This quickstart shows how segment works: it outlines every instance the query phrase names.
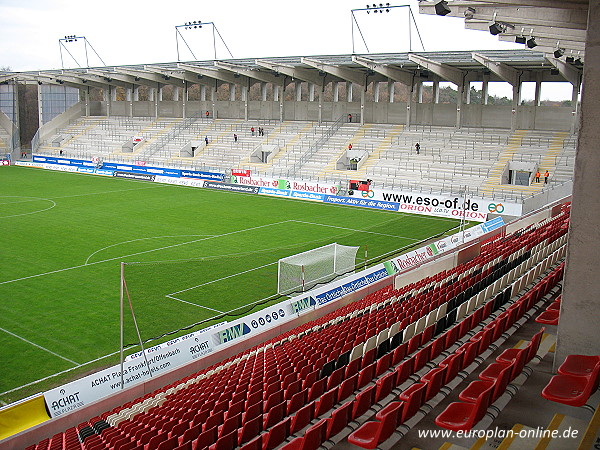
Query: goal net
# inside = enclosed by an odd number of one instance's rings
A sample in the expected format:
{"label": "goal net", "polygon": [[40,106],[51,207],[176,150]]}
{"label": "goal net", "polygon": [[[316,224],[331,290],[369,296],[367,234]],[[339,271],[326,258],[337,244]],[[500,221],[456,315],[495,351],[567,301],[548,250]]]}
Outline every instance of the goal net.
{"label": "goal net", "polygon": [[278,260],[278,293],[284,295],[309,289],[318,284],[330,281],[340,275],[354,271],[358,246],[346,246],[335,243],[284,258]]}

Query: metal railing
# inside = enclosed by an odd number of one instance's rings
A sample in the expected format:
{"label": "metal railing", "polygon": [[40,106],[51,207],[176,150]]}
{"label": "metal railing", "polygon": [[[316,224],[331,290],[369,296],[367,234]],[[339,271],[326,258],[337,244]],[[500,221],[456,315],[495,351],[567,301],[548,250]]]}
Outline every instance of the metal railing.
{"label": "metal railing", "polygon": [[331,136],[333,136],[346,120],[346,116],[342,115],[339,119],[334,122],[331,126],[324,130],[321,136],[318,140],[311,144],[307,150],[288,171],[288,176],[292,177],[296,174],[305,163],[322,147],[328,141]]}

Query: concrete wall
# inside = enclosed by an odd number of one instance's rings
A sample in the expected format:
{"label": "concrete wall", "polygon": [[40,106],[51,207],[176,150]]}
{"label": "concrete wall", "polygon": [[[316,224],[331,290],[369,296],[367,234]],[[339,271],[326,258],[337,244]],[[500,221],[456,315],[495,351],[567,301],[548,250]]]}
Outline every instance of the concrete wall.
{"label": "concrete wall", "polygon": [[[516,112],[516,128],[555,131],[570,131],[573,120],[571,107],[525,106],[518,106]],[[466,127],[497,128],[511,128],[513,111],[510,105],[494,105],[466,104],[461,107],[461,126]],[[457,104],[412,103],[410,124],[452,127],[456,125]],[[382,102],[366,102],[362,111],[365,123],[406,124],[407,102],[392,103]],[[319,106],[318,97],[313,101],[291,101],[287,100],[283,102],[283,120],[319,121]],[[356,121],[360,121],[361,107],[360,102],[323,102],[321,109],[321,120],[329,122],[351,113]],[[248,119],[280,120],[280,101],[247,101]],[[214,105],[216,118],[245,119],[246,101],[216,101]],[[183,117],[183,101],[162,101],[158,103],[158,117]],[[185,103],[186,117],[201,116],[208,110],[213,117],[213,101],[189,101]],[[132,101],[132,115],[136,117],[155,116],[156,108],[154,101]],[[129,116],[131,107],[129,101],[112,101],[110,107],[110,115]],[[106,102],[90,102],[91,115],[106,115]]]}
{"label": "concrete wall", "polygon": [[85,112],[85,105],[83,102],[79,102],[69,108],[63,113],[43,125],[39,130],[39,134],[40,142],[44,141],[54,134],[55,134],[58,129],[65,128],[73,121],[82,116]]}

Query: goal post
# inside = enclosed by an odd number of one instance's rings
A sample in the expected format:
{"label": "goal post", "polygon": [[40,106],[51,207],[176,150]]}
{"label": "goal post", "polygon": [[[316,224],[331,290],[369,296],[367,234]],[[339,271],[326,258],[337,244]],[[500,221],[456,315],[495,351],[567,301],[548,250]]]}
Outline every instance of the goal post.
{"label": "goal post", "polygon": [[302,292],[313,287],[318,284],[330,281],[343,274],[353,272],[355,268],[356,255],[360,247],[356,246],[346,246],[334,243],[280,259],[278,263],[278,294],[285,295],[295,292]]}

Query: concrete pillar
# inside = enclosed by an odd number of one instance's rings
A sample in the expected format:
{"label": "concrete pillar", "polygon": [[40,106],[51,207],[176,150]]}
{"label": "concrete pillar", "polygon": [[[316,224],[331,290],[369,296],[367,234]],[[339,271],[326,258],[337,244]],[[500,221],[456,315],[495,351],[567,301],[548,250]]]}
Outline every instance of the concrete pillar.
{"label": "concrete pillar", "polygon": [[[555,371],[568,354],[600,355],[600,328],[598,324],[598,310],[600,303],[596,282],[600,277],[600,253],[597,246],[600,241],[600,183],[600,153],[597,148],[600,137],[600,105],[597,101],[600,97],[600,28],[588,25],[583,74],[583,83],[579,137],[576,155],[572,205],[569,232],[569,240],[564,280],[556,351],[554,362]],[[600,20],[600,2],[589,2],[588,24],[597,24]]]}
{"label": "concrete pillar", "polygon": [[335,81],[337,82],[333,82],[333,102],[338,102],[339,100],[339,82]]}
{"label": "concrete pillar", "polygon": [[206,101],[206,98],[207,88],[205,85],[201,85],[200,88],[200,101]]}
{"label": "concrete pillar", "polygon": [[90,116],[90,87],[86,87],[85,89],[84,87],[84,96],[85,110],[85,114],[86,116]]}
{"label": "concrete pillar", "polygon": [[280,93],[280,89],[282,88],[278,85],[274,85],[274,96],[273,101],[277,102],[278,100],[279,102]]}
{"label": "concrete pillar", "polygon": [[180,89],[179,87],[174,87],[173,92],[173,101],[179,101]]}
{"label": "concrete pillar", "polygon": [[263,102],[267,100],[267,83],[265,82],[261,82],[261,101],[263,101]]}
{"label": "concrete pillar", "polygon": [[485,74],[483,75],[482,88],[482,104],[484,105],[488,105],[489,93],[489,74]]}
{"label": "concrete pillar", "polygon": [[303,101],[302,100],[302,89],[301,83],[300,81],[296,81],[294,86],[295,92],[295,97],[297,102]]}
{"label": "concrete pillar", "polygon": [[314,102],[315,96],[315,86],[313,83],[309,83],[308,86],[309,94],[309,98],[307,99],[311,102]]}
{"label": "concrete pillar", "polygon": [[155,95],[155,88],[149,87],[148,90],[148,101],[154,101]]}
{"label": "concrete pillar", "polygon": [[365,89],[366,88],[361,86],[360,105],[360,125],[364,125],[365,121],[364,117],[365,101],[365,93],[366,93]]}
{"label": "concrete pillar", "polygon": [[213,119],[217,119],[216,103],[216,99],[217,85],[218,81],[215,80],[215,85],[211,86],[211,90],[210,95],[211,93],[212,111],[212,115]]}
{"label": "concrete pillar", "polygon": [[241,94],[242,100],[244,103],[244,120],[247,121],[249,120],[248,101],[249,86],[245,84],[242,88]]}
{"label": "concrete pillar", "polygon": [[132,93],[133,89],[131,88],[126,88],[125,94],[126,96],[126,100],[128,103],[128,115],[129,117],[133,117],[133,108]]}
{"label": "concrete pillar", "polygon": [[103,97],[106,104],[106,108],[107,116],[110,117],[111,113],[111,93],[112,87],[108,84],[103,90]]}
{"label": "concrete pillar", "polygon": [[159,101],[161,100],[162,92],[162,87],[160,83],[157,83],[156,91],[156,95],[154,95],[155,116],[157,119],[159,116]]}
{"label": "concrete pillar", "polygon": [[570,131],[573,135],[577,130],[577,126],[579,122],[579,106],[578,102],[579,98],[579,94],[581,86],[581,81],[577,85],[573,85],[573,88],[571,101],[572,105],[571,104],[572,110],[572,119]]}
{"label": "concrete pillar", "polygon": [[388,81],[388,89],[389,99],[389,103],[393,103],[394,102],[395,88],[395,83],[393,80],[389,80],[391,81]]}
{"label": "concrete pillar", "polygon": [[139,101],[139,90],[140,86],[139,85],[135,85],[133,89],[133,101]]}
{"label": "concrete pillar", "polygon": [[163,101],[163,90],[164,86],[159,84],[159,86],[157,90],[158,94],[158,101]]}
{"label": "concrete pillar", "polygon": [[513,86],[513,97],[512,101],[511,122],[511,130],[516,130],[517,126],[517,118],[518,106],[520,102],[520,82]]}
{"label": "concrete pillar", "polygon": [[43,111],[42,90],[42,85],[38,83],[37,90],[38,110],[38,128],[41,128],[43,124]]}
{"label": "concrete pillar", "polygon": [[380,83],[378,82],[374,82],[374,88],[373,86],[374,94],[374,102],[377,103],[379,102],[380,87]]}
{"label": "concrete pillar", "polygon": [[417,103],[423,103],[423,82],[419,80],[417,83]]}
{"label": "concrete pillar", "polygon": [[407,102],[406,121],[406,126],[410,128],[411,122],[411,110],[413,102],[413,98],[415,93],[415,89],[416,87],[414,83],[411,86],[410,92],[409,93],[409,97]]}
{"label": "concrete pillar", "polygon": [[318,109],[318,124],[320,125],[322,122],[322,116],[323,100],[323,96],[325,88],[325,84],[322,84],[324,85],[320,87],[318,95],[318,103],[319,101]]}
{"label": "concrete pillar", "polygon": [[471,104],[471,86],[470,82],[467,82],[465,88],[466,92],[465,93],[465,104]]}
{"label": "concrete pillar", "polygon": [[353,96],[353,83],[349,82],[346,82],[346,88],[347,98],[347,102],[352,102]]}
{"label": "concrete pillar", "polygon": [[187,118],[187,110],[188,90],[188,85],[187,81],[184,81],[184,86],[182,90],[182,115],[183,119]]}
{"label": "concrete pillar", "polygon": [[229,83],[230,93],[230,101],[235,101],[236,97],[236,84],[232,83]]}
{"label": "concrete pillar", "polygon": [[281,93],[279,97],[280,113],[280,122],[283,122],[284,118],[284,109],[285,89],[285,79],[284,77],[283,83],[280,88]]}
{"label": "concrete pillar", "polygon": [[433,97],[432,102],[435,104],[439,104],[439,91],[440,93],[439,86],[439,80],[434,80],[433,85]]}
{"label": "concrete pillar", "polygon": [[536,75],[536,83],[534,99],[534,106],[538,107],[539,105],[540,107],[541,95],[541,94],[542,72],[540,70]]}
{"label": "concrete pillar", "polygon": [[457,85],[457,96],[456,119],[456,128],[461,128],[462,120],[462,111],[461,111],[464,101],[464,95],[465,85],[461,83],[461,84]]}

